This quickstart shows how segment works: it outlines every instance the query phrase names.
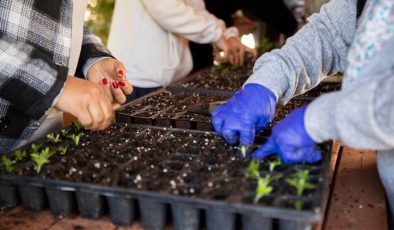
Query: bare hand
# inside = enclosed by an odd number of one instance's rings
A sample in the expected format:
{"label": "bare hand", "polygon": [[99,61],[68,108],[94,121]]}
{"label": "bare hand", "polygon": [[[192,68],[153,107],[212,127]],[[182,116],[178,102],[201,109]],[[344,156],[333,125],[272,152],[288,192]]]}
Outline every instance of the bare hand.
{"label": "bare hand", "polygon": [[111,100],[116,103],[123,104],[126,100],[126,95],[130,95],[133,90],[132,85],[128,81],[125,75],[125,69],[123,63],[115,59],[111,58],[105,58],[90,67],[87,73],[87,79],[95,83],[98,83],[103,85],[106,93]]}
{"label": "bare hand", "polygon": [[68,75],[65,85],[55,106],[56,109],[71,114],[77,118],[85,128],[93,130],[102,130],[106,128],[111,124],[113,117],[112,103],[106,94],[103,86],[98,84],[97,84]]}

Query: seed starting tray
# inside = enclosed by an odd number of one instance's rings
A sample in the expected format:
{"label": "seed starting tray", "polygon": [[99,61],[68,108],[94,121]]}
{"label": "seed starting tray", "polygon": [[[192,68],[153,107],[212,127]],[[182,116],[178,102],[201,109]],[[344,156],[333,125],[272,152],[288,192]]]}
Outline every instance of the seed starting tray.
{"label": "seed starting tray", "polygon": [[[311,165],[280,165],[272,172],[268,172],[268,165],[266,161],[261,162],[259,171],[262,176],[269,173],[280,178],[272,182],[273,192],[258,203],[252,203],[255,194],[256,182],[244,178],[244,172],[249,162],[239,157],[239,150],[227,144],[213,133],[207,132],[139,126],[126,124],[114,124],[106,133],[83,131],[80,143],[77,147],[66,135],[78,132],[74,127],[62,135],[58,144],[45,139],[36,142],[55,151],[61,145],[70,147],[68,151],[63,157],[57,153],[50,158],[51,163],[45,166],[38,176],[32,162],[26,159],[16,164],[14,174],[0,174],[0,206],[13,207],[20,202],[28,210],[39,211],[48,208],[56,215],[67,215],[78,210],[83,217],[97,218],[108,211],[114,224],[121,225],[130,225],[139,215],[145,229],[163,229],[166,224],[171,222],[176,230],[205,228],[209,230],[242,229],[246,230],[261,229],[311,229],[314,224],[320,223],[323,219],[327,200],[329,167],[332,149],[331,142],[320,146],[324,158],[321,162]],[[311,172],[310,181],[316,185],[315,189],[306,191],[303,196],[297,197],[292,189],[285,184],[285,179],[294,175],[296,168],[309,169]],[[304,204],[303,210],[296,210],[292,205],[295,200],[301,200]]]}
{"label": "seed starting tray", "polygon": [[[165,127],[172,127],[186,129],[205,131],[213,131],[211,115],[198,114],[194,113],[188,111],[188,106],[200,103],[207,103],[217,101],[227,101],[230,96],[219,92],[207,92],[203,93],[199,92],[187,92],[174,89],[168,89],[159,91],[146,97],[141,98],[131,102],[121,107],[116,113],[116,121],[123,123],[138,124]],[[287,116],[288,113],[310,102],[311,101],[306,99],[302,100],[294,99],[289,102],[286,106],[277,106],[275,119],[266,130],[264,134],[269,134],[271,127]]]}

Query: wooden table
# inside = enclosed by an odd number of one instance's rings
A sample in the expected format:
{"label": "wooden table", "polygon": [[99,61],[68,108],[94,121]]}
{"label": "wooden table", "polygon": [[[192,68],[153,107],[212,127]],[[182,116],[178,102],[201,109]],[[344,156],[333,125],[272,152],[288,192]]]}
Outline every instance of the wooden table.
{"label": "wooden table", "polygon": [[[378,176],[376,165],[376,153],[369,151],[358,151],[345,147],[339,153],[337,163],[332,165],[331,172],[332,184],[328,189],[331,191],[325,221],[322,226],[316,226],[316,229],[335,230],[339,229],[354,230],[384,230],[388,229],[387,222],[387,210],[384,192]],[[71,230],[88,229],[97,230],[105,229],[112,230],[119,230],[123,229],[136,230],[141,230],[142,228],[139,222],[127,228],[118,227],[112,224],[107,216],[103,217],[98,220],[92,220],[84,219],[76,215],[65,218],[59,218],[55,217],[48,211],[33,213],[25,211],[19,206],[7,212],[0,211],[0,230],[22,230],[26,229],[33,230],[40,229]]]}

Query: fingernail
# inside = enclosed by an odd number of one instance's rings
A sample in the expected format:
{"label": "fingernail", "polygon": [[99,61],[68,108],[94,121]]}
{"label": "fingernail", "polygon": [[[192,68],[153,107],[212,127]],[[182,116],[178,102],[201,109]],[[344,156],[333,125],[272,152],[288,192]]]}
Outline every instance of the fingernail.
{"label": "fingernail", "polygon": [[116,89],[119,87],[117,83],[115,82],[114,83],[113,81],[112,86]]}
{"label": "fingernail", "polygon": [[119,75],[123,76],[124,75],[124,71],[123,70],[119,70],[118,73]]}
{"label": "fingernail", "polygon": [[125,81],[120,81],[119,83],[123,88],[126,84]]}
{"label": "fingernail", "polygon": [[105,85],[109,84],[108,83],[108,81],[105,77],[103,80],[102,78],[102,83]]}

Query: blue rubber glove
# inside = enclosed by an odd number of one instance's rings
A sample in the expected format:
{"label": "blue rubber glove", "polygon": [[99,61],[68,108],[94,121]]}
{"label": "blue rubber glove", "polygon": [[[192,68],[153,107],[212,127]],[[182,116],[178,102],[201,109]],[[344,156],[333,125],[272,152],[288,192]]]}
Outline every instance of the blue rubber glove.
{"label": "blue rubber glove", "polygon": [[219,135],[223,136],[226,141],[231,144],[235,144],[238,140],[241,146],[250,147],[254,142],[255,134],[261,132],[265,126],[267,126],[273,119],[275,114],[276,98],[274,94],[267,88],[258,84],[247,84],[243,89],[239,91],[223,105],[215,109],[212,114],[212,121],[214,129]]}
{"label": "blue rubber glove", "polygon": [[262,159],[273,154],[278,154],[282,161],[287,164],[293,164],[302,162],[313,163],[321,160],[321,153],[316,148],[316,143],[309,135],[305,129],[304,121],[305,113],[307,106],[304,106],[292,112],[282,121],[273,127],[272,134],[264,145],[256,150],[252,155],[252,158],[257,159]]}

